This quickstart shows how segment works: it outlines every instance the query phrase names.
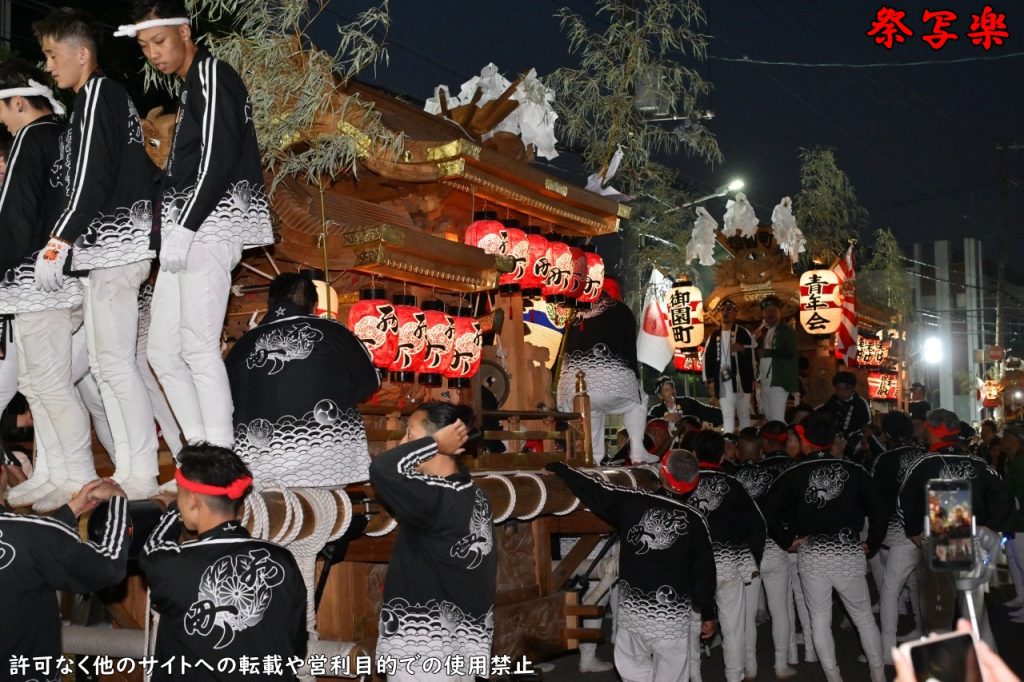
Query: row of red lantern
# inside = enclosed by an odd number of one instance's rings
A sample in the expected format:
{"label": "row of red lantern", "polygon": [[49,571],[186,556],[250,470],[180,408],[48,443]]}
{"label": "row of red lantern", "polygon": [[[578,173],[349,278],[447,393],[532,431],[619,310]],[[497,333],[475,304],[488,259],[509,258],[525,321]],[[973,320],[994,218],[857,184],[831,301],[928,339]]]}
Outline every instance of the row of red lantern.
{"label": "row of red lantern", "polygon": [[380,289],[368,289],[360,291],[360,300],[349,310],[348,327],[365,346],[375,366],[390,371],[392,380],[409,383],[418,372],[420,384],[439,387],[442,377],[447,377],[449,387],[464,388],[479,369],[482,351],[482,333],[478,321],[470,316],[471,309],[462,307],[446,307],[442,301],[424,301],[422,309],[416,306],[416,297],[408,295],[394,295],[392,301],[385,300],[385,292]]}
{"label": "row of red lantern", "polygon": [[541,296],[559,301],[577,301],[583,303],[592,303],[600,297],[605,275],[604,260],[592,250],[581,248],[578,240],[569,239],[568,243],[543,236],[536,227],[528,227],[526,232],[519,228],[517,220],[498,221],[494,212],[485,211],[474,213],[474,222],[467,227],[464,243],[480,248],[489,254],[508,256],[514,260],[514,271],[500,275],[499,284],[503,291],[523,290],[525,296]]}

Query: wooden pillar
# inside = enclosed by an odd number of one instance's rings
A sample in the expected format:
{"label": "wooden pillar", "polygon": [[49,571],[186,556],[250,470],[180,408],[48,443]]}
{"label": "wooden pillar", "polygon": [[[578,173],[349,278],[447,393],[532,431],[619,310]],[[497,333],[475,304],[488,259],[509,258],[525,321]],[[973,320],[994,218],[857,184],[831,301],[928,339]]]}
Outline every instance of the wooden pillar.
{"label": "wooden pillar", "polygon": [[506,367],[510,378],[510,394],[502,409],[515,410],[525,410],[535,408],[530,403],[527,357],[524,351],[525,338],[524,333],[523,300],[519,291],[509,294],[499,294],[495,300],[495,305],[504,311],[505,317],[499,338],[505,354]]}

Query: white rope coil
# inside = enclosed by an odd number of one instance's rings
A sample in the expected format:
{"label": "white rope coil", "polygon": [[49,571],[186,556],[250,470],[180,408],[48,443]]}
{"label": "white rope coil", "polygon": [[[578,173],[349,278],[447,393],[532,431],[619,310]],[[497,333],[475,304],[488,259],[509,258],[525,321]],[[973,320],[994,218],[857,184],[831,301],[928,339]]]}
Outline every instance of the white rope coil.
{"label": "white rope coil", "polygon": [[335,489],[328,492],[342,505],[342,510],[338,511],[334,529],[327,541],[332,542],[342,536],[350,527],[353,517],[353,511],[351,499],[344,489]]}
{"label": "white rope coil", "polygon": [[534,518],[542,513],[547,501],[547,490],[538,474],[520,472],[513,475],[516,477],[526,478],[533,481],[540,491],[539,501],[535,508],[524,514],[516,517],[520,520],[529,520]]}
{"label": "white rope coil", "polygon": [[487,474],[480,477],[482,478],[491,479],[499,481],[506,487],[509,495],[509,503],[506,510],[500,514],[495,515],[493,519],[493,523],[501,523],[507,520],[511,515],[517,499],[515,487],[507,476],[495,474]]}

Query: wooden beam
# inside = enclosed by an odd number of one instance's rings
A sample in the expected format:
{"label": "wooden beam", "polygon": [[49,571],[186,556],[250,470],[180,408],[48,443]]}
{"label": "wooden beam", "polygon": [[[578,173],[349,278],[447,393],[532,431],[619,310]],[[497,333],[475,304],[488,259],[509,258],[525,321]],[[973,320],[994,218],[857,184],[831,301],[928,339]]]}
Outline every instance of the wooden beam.
{"label": "wooden beam", "polygon": [[553,590],[560,590],[564,588],[576,570],[599,543],[602,536],[596,535],[583,535],[563,559],[556,566],[551,577],[551,585]]}

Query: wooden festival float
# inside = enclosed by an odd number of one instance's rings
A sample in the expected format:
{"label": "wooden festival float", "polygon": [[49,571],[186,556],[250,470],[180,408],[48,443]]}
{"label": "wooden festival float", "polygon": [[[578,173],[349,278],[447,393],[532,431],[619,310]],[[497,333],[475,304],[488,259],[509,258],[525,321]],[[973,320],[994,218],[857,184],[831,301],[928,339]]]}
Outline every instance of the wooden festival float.
{"label": "wooden festival float", "polygon": [[[278,241],[273,247],[249,252],[238,270],[224,330],[229,345],[265,312],[267,283],[278,272],[313,268],[320,283],[322,312],[349,322],[363,290],[372,289],[374,298],[414,305],[442,307],[465,321],[482,368],[455,373],[393,372],[367,404],[361,405],[372,455],[397,444],[403,434],[403,419],[424,401],[438,399],[469,403],[492,425],[484,439],[508,444],[507,454],[479,454],[466,462],[491,502],[495,515],[498,570],[493,654],[542,661],[601,634],[582,627],[581,617],[599,615],[600,607],[582,605],[570,581],[610,528],[585,509],[558,478],[542,470],[554,458],[591,467],[588,399],[582,375],[574,411],[562,414],[552,406],[549,348],[532,343],[523,316],[531,304],[518,287],[498,287],[501,276],[515,274],[529,255],[495,253],[464,243],[475,212],[485,210],[523,226],[537,226],[553,242],[587,239],[616,232],[628,209],[602,196],[568,184],[531,165],[532,153],[516,136],[503,132],[481,139],[518,104],[508,96],[516,82],[505,95],[480,106],[474,103],[435,116],[359,83],[346,85],[347,105],[321,117],[314,128],[281,143],[296,145],[317,134],[348,134],[360,146],[358,172],[322,186],[288,177],[280,180],[271,199]],[[400,527],[376,499],[371,485],[364,483],[339,491],[269,487],[249,497],[243,521],[254,535],[277,541],[293,551],[310,586],[311,653],[350,659],[373,651],[387,562]],[[115,629],[66,626],[64,647],[71,653],[142,657],[149,636],[145,581],[134,567],[125,582],[101,595]],[[652,489],[659,485],[654,470],[639,468],[594,468],[594,474],[619,485]],[[398,155],[379,150],[361,128],[369,109],[370,104],[382,125],[404,140]],[[146,134],[164,141],[150,150],[168,149],[172,117],[150,112]],[[563,559],[552,561],[552,537],[563,534],[584,536]],[[104,679],[142,679],[137,675],[110,675]],[[497,400],[484,407],[485,387]],[[567,278],[574,267],[558,262]],[[324,545],[333,549],[332,560],[325,560]],[[534,444],[534,452],[522,452],[527,440]]]}

